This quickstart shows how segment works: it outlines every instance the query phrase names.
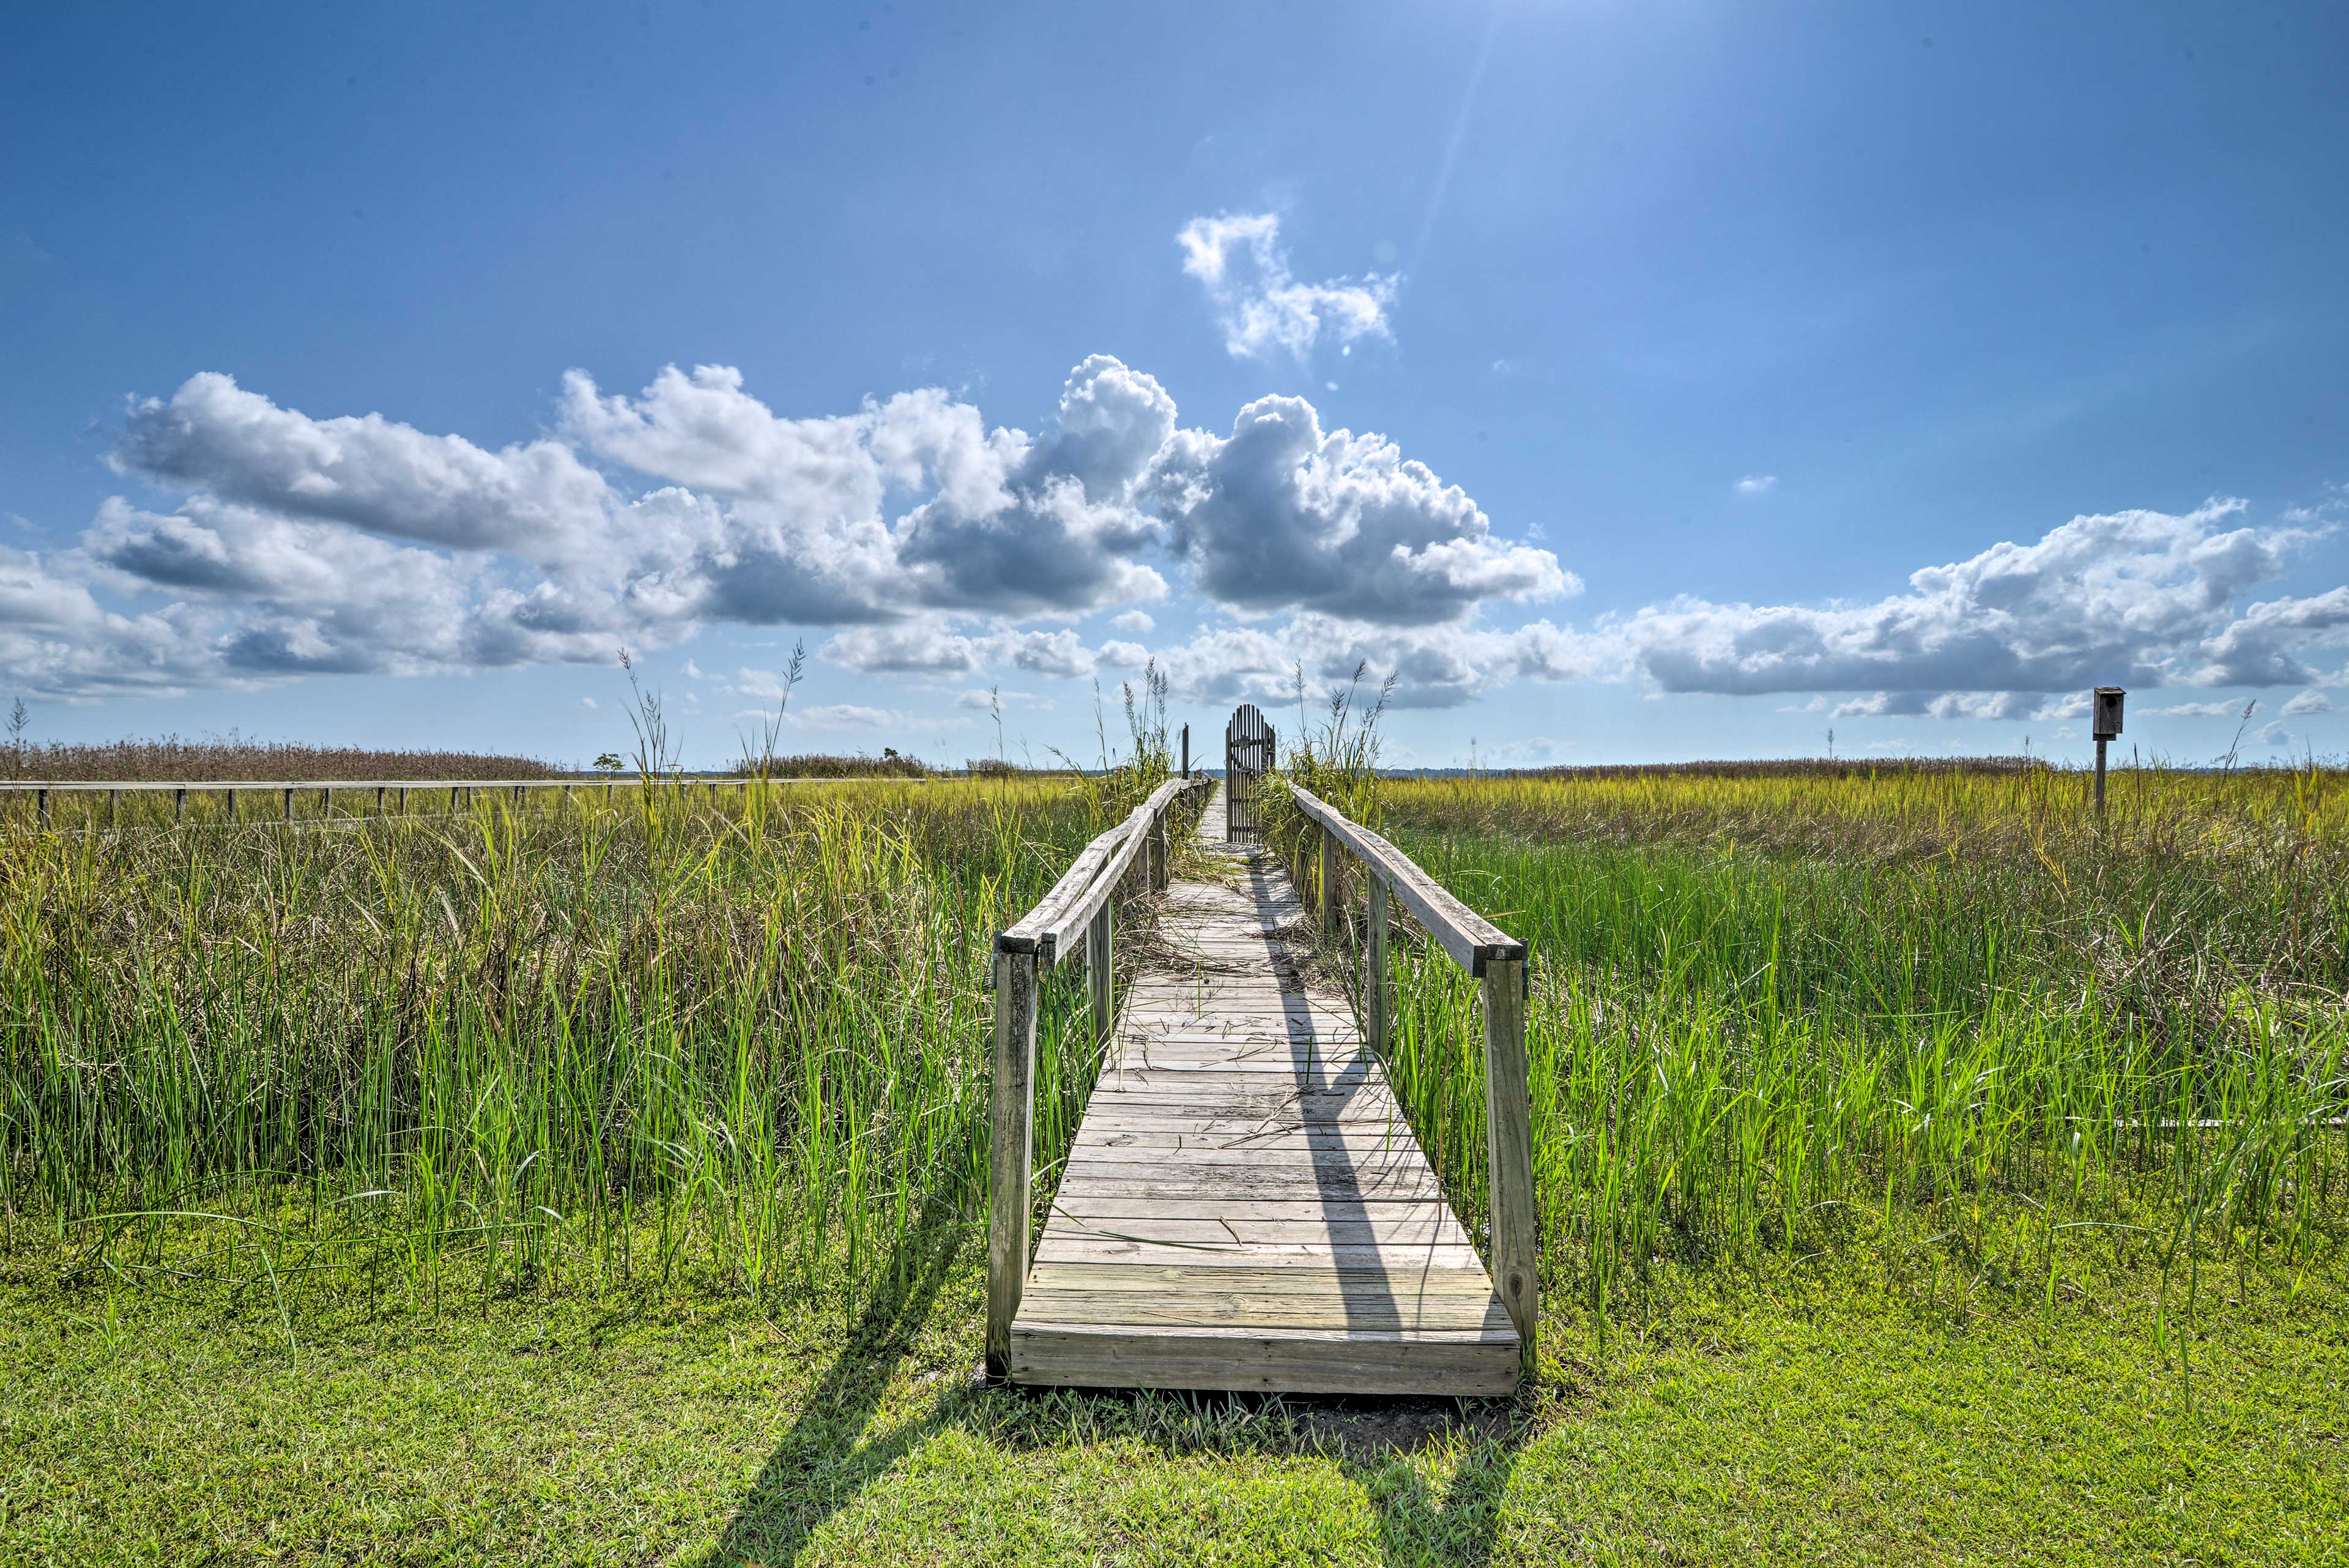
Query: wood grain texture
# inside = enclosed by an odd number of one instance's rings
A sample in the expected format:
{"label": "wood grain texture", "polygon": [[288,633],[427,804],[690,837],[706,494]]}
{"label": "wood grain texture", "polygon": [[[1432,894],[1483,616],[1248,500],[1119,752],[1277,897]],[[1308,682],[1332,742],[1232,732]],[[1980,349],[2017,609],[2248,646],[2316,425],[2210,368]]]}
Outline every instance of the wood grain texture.
{"label": "wood grain texture", "polygon": [[[1158,957],[1133,978],[1009,1330],[1005,1366],[1012,1381],[1038,1384],[1340,1393],[1506,1394],[1516,1387],[1520,1337],[1341,997],[1306,988],[1284,945],[1285,932],[1305,937],[1306,905],[1267,852],[1231,852],[1218,879],[1172,883],[1160,910]],[[1200,847],[1224,848],[1221,794],[1199,822]]]}
{"label": "wood grain texture", "polygon": [[1498,1294],[1518,1328],[1528,1371],[1532,1365],[1537,1309],[1537,1201],[1532,1167],[1528,1064],[1525,1043],[1526,975],[1522,960],[1490,962],[1482,981],[1485,1025],[1489,1189],[1492,1211],[1492,1264]]}
{"label": "wood grain texture", "polygon": [[1009,1366],[1010,1331],[1019,1305],[1028,1262],[1032,1187],[1032,1091],[1038,968],[1032,954],[999,951],[995,955],[996,1023],[992,1066],[986,1361],[991,1376],[1006,1376]]}
{"label": "wood grain texture", "polygon": [[1473,974],[1481,977],[1489,961],[1526,959],[1526,944],[1510,937],[1459,900],[1382,836],[1345,816],[1309,793],[1291,784],[1288,791],[1302,813],[1355,854],[1373,874],[1386,877],[1394,894],[1445,950]]}

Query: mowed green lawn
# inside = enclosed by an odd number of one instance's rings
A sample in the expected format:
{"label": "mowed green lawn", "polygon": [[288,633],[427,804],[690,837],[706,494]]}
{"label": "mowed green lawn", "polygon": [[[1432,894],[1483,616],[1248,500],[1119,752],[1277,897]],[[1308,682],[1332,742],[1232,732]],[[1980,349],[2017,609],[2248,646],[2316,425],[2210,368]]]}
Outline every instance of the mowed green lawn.
{"label": "mowed green lawn", "polygon": [[652,1294],[598,1302],[444,1302],[438,1314],[319,1318],[267,1300],[172,1308],[147,1291],[113,1310],[102,1290],[57,1291],[21,1255],[0,1290],[0,1562],[797,1563],[1747,1563],[1752,1562],[2274,1563],[2349,1562],[2349,1313],[2323,1281],[2203,1278],[2188,1410],[2177,1361],[2156,1354],[2151,1278],[2042,1314],[2003,1298],[1973,1317],[1961,1288],[1889,1299],[1860,1276],[1702,1285],[1600,1345],[1569,1318],[1555,1322],[1542,1389],[1520,1405],[1363,1401],[1275,1403],[991,1391],[974,1381],[983,1285],[969,1242],[906,1258],[904,1288],[862,1302],[771,1308]]}

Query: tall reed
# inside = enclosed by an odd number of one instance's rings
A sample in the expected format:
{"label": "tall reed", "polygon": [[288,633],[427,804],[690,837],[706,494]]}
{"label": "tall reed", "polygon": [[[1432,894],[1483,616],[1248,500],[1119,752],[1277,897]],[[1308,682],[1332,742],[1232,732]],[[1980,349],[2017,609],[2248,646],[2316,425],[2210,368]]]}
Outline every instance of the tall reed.
{"label": "tall reed", "polygon": [[[865,1265],[925,1210],[970,1216],[984,1200],[988,1001],[981,989],[989,939],[1056,878],[1072,850],[1133,803],[1058,780],[621,791],[516,811],[501,796],[450,819],[357,822],[331,834],[252,824],[176,832],[0,836],[0,1206],[16,1238],[50,1231],[89,1265],[165,1279],[265,1255],[272,1278],[305,1269],[370,1288],[523,1288],[682,1273],[752,1289]],[[1094,1044],[1073,981],[1048,991],[1039,1036],[1040,1161],[1059,1157],[1090,1084]]]}
{"label": "tall reed", "polygon": [[[1603,1312],[1657,1262],[1882,1251],[1886,1268],[1940,1262],[2052,1297],[2061,1272],[2089,1257],[2339,1262],[2349,1189],[2349,1007],[2343,995],[2348,852],[2334,776],[2122,774],[2106,824],[2081,820],[2063,774],[1887,772],[1879,777],[1384,781],[1389,836],[1456,893],[1533,945],[1537,980],[1531,1027],[1537,1180],[1551,1280]],[[1392,1075],[1456,1199],[1477,1213],[1484,1182],[1482,1071],[1472,986],[1439,951],[1403,942],[1389,976],[1398,999]]]}

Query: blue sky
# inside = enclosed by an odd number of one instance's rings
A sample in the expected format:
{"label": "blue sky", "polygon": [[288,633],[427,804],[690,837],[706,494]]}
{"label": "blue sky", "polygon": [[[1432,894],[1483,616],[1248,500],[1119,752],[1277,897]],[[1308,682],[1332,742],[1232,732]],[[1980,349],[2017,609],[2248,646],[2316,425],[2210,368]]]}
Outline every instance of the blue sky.
{"label": "blue sky", "polygon": [[249,9],[10,7],[0,39],[0,694],[22,692],[40,739],[164,732],[513,749],[577,760],[626,741],[620,645],[667,694],[695,764],[726,761],[801,639],[812,653],[785,743],[961,758],[997,749],[984,692],[1001,689],[1007,747],[1094,754],[1094,701],[1155,656],[1199,735],[1246,695],[1290,704],[1297,663],[1316,691],[1361,660],[1398,676],[1392,761],[1541,763],[1820,752],[2085,753],[2085,688],[2130,686],[2129,742],[2190,761],[2223,751],[2251,699],[2255,751],[2342,752],[2349,704],[2349,96],[2338,88],[2349,18],[2339,7],[1760,5],[776,8],[715,0],[692,6]]}

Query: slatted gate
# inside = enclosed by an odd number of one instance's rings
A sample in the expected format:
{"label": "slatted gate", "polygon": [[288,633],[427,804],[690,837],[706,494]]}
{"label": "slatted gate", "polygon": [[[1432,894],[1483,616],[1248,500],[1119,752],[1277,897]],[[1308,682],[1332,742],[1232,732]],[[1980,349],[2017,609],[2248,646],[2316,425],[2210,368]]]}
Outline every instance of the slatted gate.
{"label": "slatted gate", "polygon": [[1238,841],[1261,837],[1254,794],[1255,780],[1275,766],[1276,732],[1255,705],[1243,703],[1227,722],[1225,787],[1227,841]]}

